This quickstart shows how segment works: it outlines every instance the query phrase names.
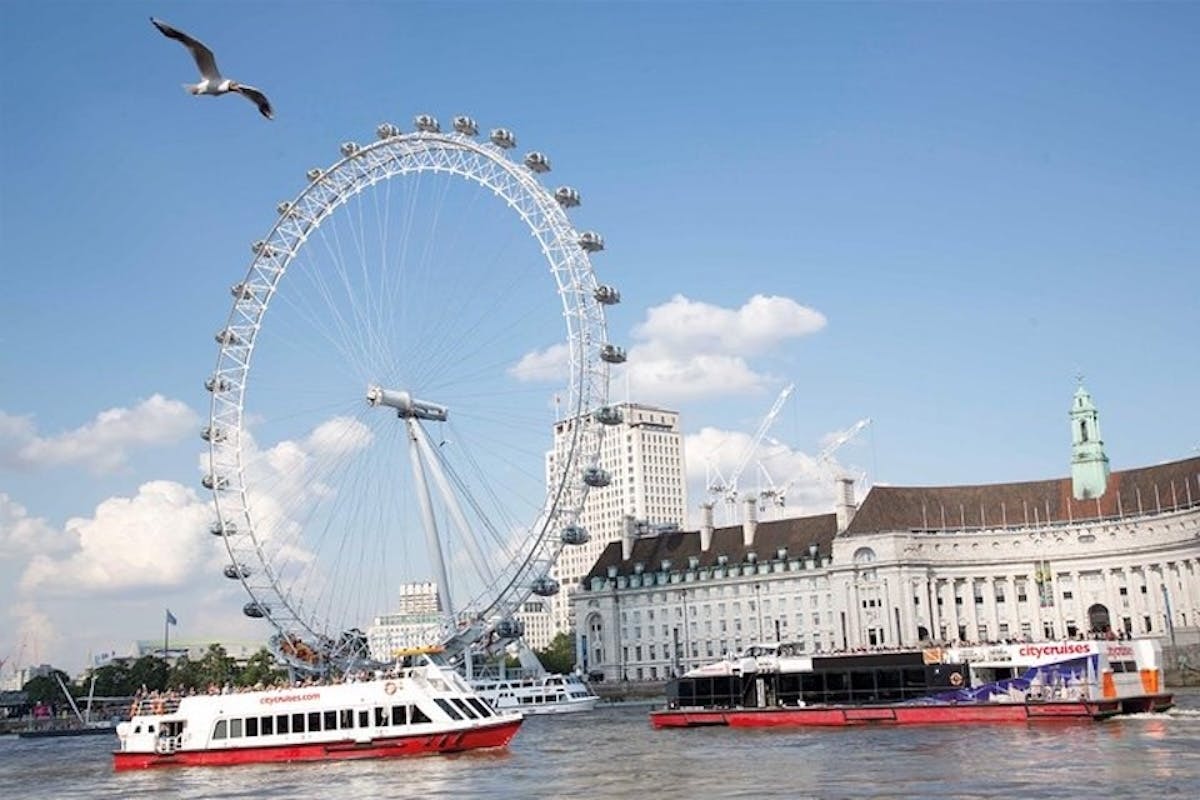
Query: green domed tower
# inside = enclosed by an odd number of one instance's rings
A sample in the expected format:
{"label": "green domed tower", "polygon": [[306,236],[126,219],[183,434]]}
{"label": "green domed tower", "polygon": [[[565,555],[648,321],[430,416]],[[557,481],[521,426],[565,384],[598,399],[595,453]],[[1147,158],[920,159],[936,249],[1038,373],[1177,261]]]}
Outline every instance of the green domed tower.
{"label": "green domed tower", "polygon": [[1072,450],[1072,469],[1073,497],[1078,500],[1100,497],[1105,493],[1109,472],[1109,461],[1104,452],[1096,408],[1090,395],[1081,382],[1075,392],[1070,413],[1073,443]]}

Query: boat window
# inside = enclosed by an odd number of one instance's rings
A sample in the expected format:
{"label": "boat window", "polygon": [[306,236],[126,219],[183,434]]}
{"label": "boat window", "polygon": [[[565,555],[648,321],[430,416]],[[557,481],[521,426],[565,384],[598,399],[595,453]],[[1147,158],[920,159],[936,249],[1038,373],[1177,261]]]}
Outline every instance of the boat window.
{"label": "boat window", "polygon": [[407,724],[406,706],[402,705],[393,705],[391,708],[391,724],[395,726],[402,726]]}
{"label": "boat window", "polygon": [[375,725],[379,727],[388,725],[388,718],[387,709],[383,707],[376,707],[374,710]]}
{"label": "boat window", "polygon": [[270,716],[263,716],[260,721],[260,733],[265,736],[274,734],[274,717]]}
{"label": "boat window", "polygon": [[354,711],[351,709],[343,709],[340,713],[340,728],[345,729],[350,729],[354,727]]}
{"label": "boat window", "polygon": [[334,710],[328,710],[323,713],[324,719],[323,730],[337,730],[338,726],[338,713]]}
{"label": "boat window", "polygon": [[[215,725],[212,739],[220,739],[222,740],[227,738],[228,725],[226,720],[218,720]],[[135,733],[140,731],[135,729]]]}
{"label": "boat window", "polygon": [[478,718],[478,713],[467,705],[461,698],[453,698],[451,701],[455,707],[462,712],[465,718],[472,719]]}
{"label": "boat window", "polygon": [[306,729],[305,724],[305,715],[302,713],[294,713],[291,718],[291,728],[293,733],[304,733]]}
{"label": "boat window", "polygon": [[360,710],[358,713],[358,727],[363,728],[369,727],[370,713],[368,710]]}
{"label": "boat window", "polygon": [[418,724],[431,722],[431,720],[427,714],[418,706],[412,706],[409,717],[410,724]]}
{"label": "boat window", "polygon": [[468,698],[468,701],[479,713],[482,719],[492,715],[488,705],[477,698]]}
{"label": "boat window", "polygon": [[249,737],[255,737],[259,735],[258,721],[258,717],[250,717],[245,720],[245,735]]}
{"label": "boat window", "polygon": [[275,719],[275,724],[276,732],[280,734],[287,734],[289,731],[289,723],[290,719],[289,715],[285,714],[283,715],[277,715]]}
{"label": "boat window", "polygon": [[152,723],[147,726],[147,732],[150,733],[154,733],[155,731],[155,725]]}
{"label": "boat window", "polygon": [[321,723],[321,713],[316,711],[307,713],[307,730],[310,732],[317,732],[322,730]]}
{"label": "boat window", "polygon": [[463,718],[461,713],[456,710],[443,698],[435,698],[436,703],[451,720],[460,720]]}
{"label": "boat window", "polygon": [[241,718],[238,718],[230,720],[229,738],[241,738],[243,735],[243,721]]}

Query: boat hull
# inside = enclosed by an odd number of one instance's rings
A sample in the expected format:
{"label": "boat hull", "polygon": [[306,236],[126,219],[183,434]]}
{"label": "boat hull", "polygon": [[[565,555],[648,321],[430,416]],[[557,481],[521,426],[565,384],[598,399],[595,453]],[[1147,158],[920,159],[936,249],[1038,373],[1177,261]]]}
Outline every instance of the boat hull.
{"label": "boat hull", "polygon": [[1012,723],[1082,720],[1100,720],[1123,714],[1166,711],[1174,704],[1169,693],[1122,699],[1025,703],[956,703],[849,706],[822,706],[746,709],[667,709],[650,712],[651,724],[656,728],[705,727],[840,727],[865,725],[948,724]]}
{"label": "boat hull", "polygon": [[196,750],[181,750],[166,754],[114,751],[114,769],[125,770],[183,766],[225,766],[254,763],[318,761],[401,757],[506,747],[523,721],[519,718],[494,724],[444,733],[420,734],[375,739],[365,742],[347,740],[267,746]]}

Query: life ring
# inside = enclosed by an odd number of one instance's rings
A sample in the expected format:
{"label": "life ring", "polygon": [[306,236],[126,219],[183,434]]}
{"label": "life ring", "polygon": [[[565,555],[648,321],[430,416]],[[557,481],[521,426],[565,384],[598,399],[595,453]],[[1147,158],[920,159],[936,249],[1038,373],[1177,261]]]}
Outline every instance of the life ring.
{"label": "life ring", "polygon": [[964,681],[962,674],[958,672],[954,672],[949,675],[949,681],[952,686],[958,687],[962,685]]}
{"label": "life ring", "polygon": [[394,682],[388,681],[390,682],[385,683],[384,688],[385,693],[389,695],[393,695],[397,691],[397,687]]}

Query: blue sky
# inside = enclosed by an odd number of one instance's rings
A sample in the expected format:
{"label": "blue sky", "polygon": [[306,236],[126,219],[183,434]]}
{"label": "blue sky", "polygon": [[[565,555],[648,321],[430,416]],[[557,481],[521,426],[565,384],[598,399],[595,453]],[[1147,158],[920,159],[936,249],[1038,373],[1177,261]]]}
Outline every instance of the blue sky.
{"label": "blue sky", "polygon": [[[509,126],[525,149],[545,150],[555,166],[551,182],[578,185],[585,201],[571,219],[605,234],[609,248],[593,264],[625,297],[608,321],[614,337],[665,359],[703,356],[657,339],[680,311],[724,325],[756,295],[785,299],[824,318],[818,329],[785,328],[744,359],[750,379],[719,391],[636,397],[682,409],[693,479],[714,441],[729,458],[788,381],[798,386],[772,431],[801,466],[829,434],[869,415],[874,423],[841,457],[881,483],[943,485],[1063,476],[1070,462],[1066,411],[1080,370],[1099,407],[1108,453],[1116,469],[1187,457],[1200,443],[1196,420],[1200,173],[1195,143],[1200,140],[1200,7],[1190,4],[253,3],[7,3],[0,37],[0,266],[4,380],[0,384],[0,555],[0,598],[17,619],[0,634],[0,658],[22,646],[67,661],[158,632],[165,603],[198,635],[220,635],[238,603],[223,585],[206,596],[200,576],[185,570],[151,581],[113,578],[85,555],[131,544],[104,540],[132,507],[152,537],[158,508],[198,518],[198,453],[195,432],[208,412],[202,381],[217,354],[211,337],[229,311],[228,285],[242,276],[279,203],[302,189],[305,169],[334,162],[342,140],[370,141],[382,120],[410,129],[414,114],[471,114],[485,128]],[[239,98],[190,98],[179,86],[195,78],[187,53],[149,26],[154,14],[208,42],[225,74],[266,90],[277,109],[272,123]],[[125,427],[97,414],[126,409]],[[71,632],[78,619],[90,623],[87,638]],[[37,563],[45,580],[26,580]]]}

